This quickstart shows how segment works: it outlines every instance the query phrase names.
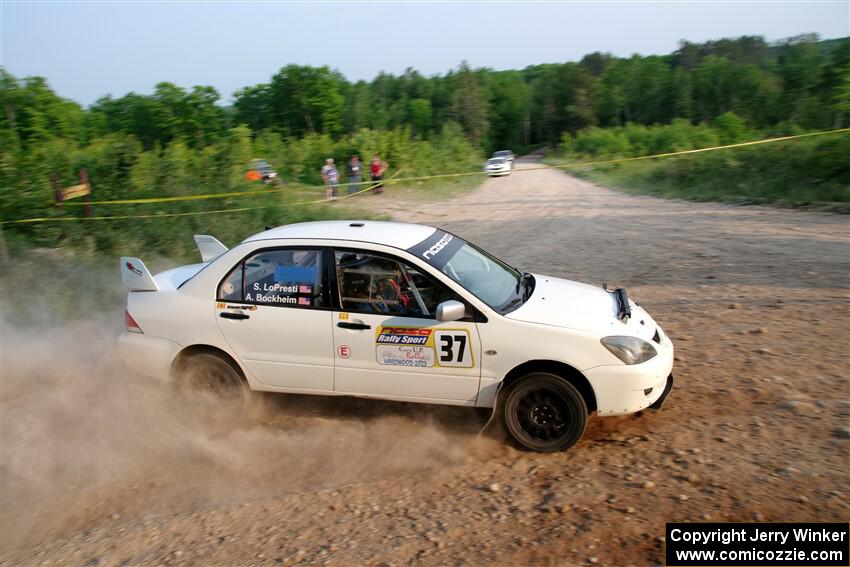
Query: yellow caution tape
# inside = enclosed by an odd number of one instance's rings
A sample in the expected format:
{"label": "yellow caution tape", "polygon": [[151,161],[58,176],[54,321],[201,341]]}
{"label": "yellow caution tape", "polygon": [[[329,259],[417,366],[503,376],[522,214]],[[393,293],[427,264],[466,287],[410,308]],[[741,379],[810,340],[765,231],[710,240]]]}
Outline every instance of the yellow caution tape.
{"label": "yellow caution tape", "polygon": [[668,157],[734,148],[771,143],[822,135],[850,132],[850,128],[838,129],[781,137],[711,147],[687,150],[643,156],[605,160],[589,162],[580,162],[555,166],[551,166],[557,168],[580,167],[580,166],[597,165],[619,162],[624,162]]}
{"label": "yellow caution tape", "polygon": [[[95,205],[117,205],[146,204],[187,201],[202,200],[248,196],[265,195],[273,193],[281,193],[281,188],[275,189],[259,189],[244,191],[195,195],[190,195],[166,197],[160,197],[98,201],[92,201],[85,203],[64,203],[62,204],[68,206]],[[372,181],[362,181],[360,182],[350,182],[337,185],[338,188],[352,186],[359,186]],[[299,186],[298,189],[326,189],[327,185],[315,186],[311,186]],[[399,174],[405,168],[400,168],[394,175],[383,182],[385,183],[391,180]]]}
{"label": "yellow caution tape", "polygon": [[129,199],[123,199],[100,201],[92,201],[89,203],[62,203],[63,206],[100,205],[116,205],[145,204],[188,201],[222,198],[239,197],[253,195],[261,195],[276,192],[280,192],[280,189],[272,190],[267,190],[260,189],[256,190],[232,192],[197,195],[190,195],[166,197],[160,197]]}
{"label": "yellow caution tape", "polygon": [[[810,137],[850,132],[850,128],[830,130],[702,148],[634,157],[618,158],[554,165],[546,165],[515,170],[514,173],[551,169],[564,169],[662,158],[779,142]],[[160,218],[201,215],[243,211],[285,206],[300,206],[325,202],[325,199],[291,203],[279,203],[255,207],[244,207],[219,210],[178,213],[142,214],[107,216],[77,217],[43,217],[5,221],[0,221],[0,225],[58,221],[115,220],[145,218]],[[194,195],[101,201],[93,201],[89,203],[64,203],[63,206],[84,205],[117,205],[146,204],[200,200],[280,193],[280,189],[260,190]],[[387,184],[481,175],[486,175],[485,171],[464,172],[411,177],[394,179],[404,168],[400,168],[392,177],[382,181]],[[338,199],[349,198],[374,189],[374,184],[362,190],[344,195]],[[369,180],[358,183],[341,183],[337,187],[344,187],[369,183]],[[327,189],[325,185],[304,187],[308,189]]]}
{"label": "yellow caution tape", "polygon": [[[115,220],[138,219],[168,218],[239,212],[286,206],[291,207],[327,203],[327,198],[290,203],[283,202],[253,207],[244,207],[206,211],[196,211],[177,213],[161,213],[79,217],[41,217],[0,222],[0,224],[19,224],[57,221],[62,222],[96,220]],[[372,190],[378,185],[368,181],[356,185],[371,184],[367,187],[354,193],[349,193],[336,198],[337,200],[350,198]],[[399,174],[405,168],[400,168],[395,175]]]}

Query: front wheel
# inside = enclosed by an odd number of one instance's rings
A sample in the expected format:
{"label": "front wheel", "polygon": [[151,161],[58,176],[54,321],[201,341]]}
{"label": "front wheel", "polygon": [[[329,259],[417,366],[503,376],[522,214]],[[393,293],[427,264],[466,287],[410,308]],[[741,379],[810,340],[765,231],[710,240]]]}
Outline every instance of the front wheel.
{"label": "front wheel", "polygon": [[567,449],[576,443],[581,437],[586,427],[588,414],[586,403],[576,388],[571,384],[557,375],[542,372],[535,372],[524,377],[511,386],[504,399],[503,416],[506,428],[515,441],[524,447],[539,452],[552,452]]}

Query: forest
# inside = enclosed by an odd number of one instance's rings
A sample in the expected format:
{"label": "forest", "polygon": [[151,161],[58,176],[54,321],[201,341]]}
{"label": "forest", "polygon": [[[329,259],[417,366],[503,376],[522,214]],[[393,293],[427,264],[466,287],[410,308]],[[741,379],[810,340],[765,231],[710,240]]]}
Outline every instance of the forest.
{"label": "forest", "polygon": [[[519,153],[541,146],[550,147],[552,155],[567,161],[589,156],[646,154],[758,138],[850,126],[850,38],[823,40],[810,34],[772,43],[755,35],[700,43],[683,42],[669,55],[617,57],[596,51],[575,62],[537,64],[521,70],[475,69],[464,63],[445,74],[427,77],[410,68],[400,75],[381,73],[371,81],[350,81],[333,68],[287,65],[276,72],[268,82],[242,88],[228,101],[211,86],[182,87],[166,81],[155,85],[152,93],[102,97],[87,108],[60,96],[43,77],[16,78],[0,67],[0,214],[5,221],[29,217],[79,214],[79,209],[53,207],[54,177],[63,186],[76,184],[81,167],[88,171],[95,200],[224,192],[248,188],[243,175],[251,158],[270,160],[289,186],[320,183],[319,169],[327,156],[342,164],[353,152],[367,157],[377,152],[404,176],[475,171],[489,151],[506,148]],[[124,222],[97,230],[52,224],[7,225],[10,232],[43,245],[85,239],[94,250],[126,245],[119,233],[137,245],[158,243],[156,235],[139,240]],[[812,158],[795,156],[795,172],[810,180],[809,170],[829,161],[827,196],[811,195],[810,200],[850,201],[847,190],[850,173],[840,155],[847,143],[807,143]],[[254,224],[333,214],[328,210],[280,211],[271,206],[292,197],[264,195],[250,202],[271,207],[256,213]],[[244,199],[170,205],[169,212],[243,205]],[[763,147],[760,159],[768,161],[789,154]],[[100,209],[99,214],[127,214],[140,208]],[[227,231],[238,237],[246,216]],[[148,206],[143,212],[166,211],[165,207]],[[711,169],[696,169],[698,175],[711,175]],[[187,216],[187,231],[198,221]],[[732,191],[748,192],[738,184]],[[722,160],[712,167],[727,168]]]}

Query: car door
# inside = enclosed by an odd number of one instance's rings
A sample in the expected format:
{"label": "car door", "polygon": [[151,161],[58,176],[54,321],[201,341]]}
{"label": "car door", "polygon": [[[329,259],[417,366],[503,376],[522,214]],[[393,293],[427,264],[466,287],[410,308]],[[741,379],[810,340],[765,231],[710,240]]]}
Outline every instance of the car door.
{"label": "car door", "polygon": [[367,250],[337,249],[334,253],[335,283],[333,290],[339,310],[334,313],[333,327],[335,354],[335,391],[340,393],[441,403],[474,404],[479,390],[481,349],[477,326],[471,315],[459,321],[440,322],[435,319],[436,306],[443,301],[459,298],[447,288],[409,263],[399,258]]}
{"label": "car door", "polygon": [[333,388],[333,339],[331,331],[332,313],[328,285],[327,261],[329,254],[322,248],[303,247],[278,247],[254,252],[237,264],[219,286],[216,307],[216,320],[227,342],[255,378],[268,388],[295,391],[331,392]]}

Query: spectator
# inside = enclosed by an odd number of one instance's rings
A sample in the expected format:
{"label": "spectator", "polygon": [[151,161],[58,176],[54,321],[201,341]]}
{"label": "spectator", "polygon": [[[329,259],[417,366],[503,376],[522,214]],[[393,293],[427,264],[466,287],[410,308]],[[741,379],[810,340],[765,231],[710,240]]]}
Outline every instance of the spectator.
{"label": "spectator", "polygon": [[357,155],[355,153],[351,158],[346,167],[346,171],[349,185],[348,188],[348,193],[351,194],[357,192],[360,188],[360,184],[362,180],[362,165]]}
{"label": "spectator", "polygon": [[326,190],[327,200],[336,200],[339,181],[339,175],[332,158],[328,158],[325,165],[322,168],[321,172],[322,178],[326,186]]}
{"label": "spectator", "polygon": [[373,193],[383,193],[383,185],[382,181],[386,170],[388,168],[388,164],[380,159],[379,155],[375,154],[371,163],[370,169],[372,182],[374,183],[373,188]]}

